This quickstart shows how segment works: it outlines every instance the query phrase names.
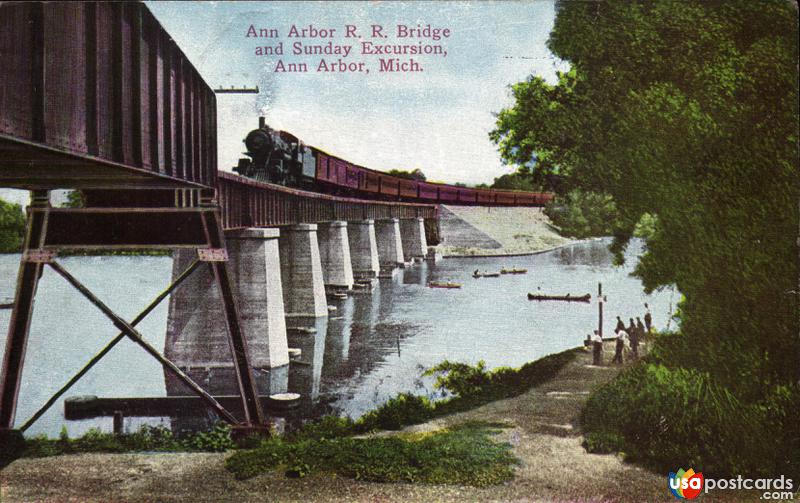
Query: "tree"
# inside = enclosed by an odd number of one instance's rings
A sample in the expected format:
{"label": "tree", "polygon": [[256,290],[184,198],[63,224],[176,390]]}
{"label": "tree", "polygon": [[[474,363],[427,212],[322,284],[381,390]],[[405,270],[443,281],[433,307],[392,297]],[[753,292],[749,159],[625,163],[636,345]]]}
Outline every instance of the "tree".
{"label": "tree", "polygon": [[419,181],[427,181],[425,174],[418,168],[412,171],[406,171],[394,169],[389,171],[388,170],[388,174],[396,177],[414,180]]}
{"label": "tree", "polygon": [[553,86],[534,76],[511,87],[516,104],[498,114],[496,129],[490,134],[506,161],[521,164],[537,160],[533,168],[543,174],[560,173],[571,187],[612,196],[619,212],[613,250],[621,254],[642,214],[654,215],[656,226],[647,241],[647,250],[636,270],[648,290],[674,283],[685,297],[681,330],[696,341],[696,352],[687,364],[713,373],[741,392],[756,391],[743,374],[761,378],[760,382],[789,382],[798,379],[797,302],[797,285],[798,173],[797,9],[790,2],[660,1],[561,2],[548,44],[553,53],[573,65]]}
{"label": "tree", "polygon": [[490,188],[509,190],[536,191],[541,189],[541,187],[535,186],[530,176],[526,176],[518,172],[517,173],[505,174],[495,178]]}
{"label": "tree", "polygon": [[0,199],[0,253],[11,253],[18,252],[21,248],[25,230],[25,217],[19,204],[15,204],[9,203]]}

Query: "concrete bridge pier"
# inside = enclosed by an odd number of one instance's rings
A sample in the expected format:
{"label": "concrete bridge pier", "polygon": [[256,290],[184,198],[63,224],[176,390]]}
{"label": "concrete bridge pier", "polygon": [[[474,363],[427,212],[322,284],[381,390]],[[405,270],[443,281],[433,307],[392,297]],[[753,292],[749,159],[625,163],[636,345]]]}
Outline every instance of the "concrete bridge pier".
{"label": "concrete bridge pier", "polygon": [[318,226],[314,224],[298,224],[282,228],[279,240],[281,278],[283,290],[283,297],[286,317],[324,317],[328,315],[327,304],[317,232]]}
{"label": "concrete bridge pier", "polygon": [[328,292],[346,291],[353,289],[354,281],[348,234],[347,221],[334,221],[318,224],[318,232],[319,250],[322,266],[324,285]]}
{"label": "concrete bridge pier", "polygon": [[381,273],[381,277],[391,277],[394,270],[398,267],[403,267],[405,263],[402,240],[399,221],[397,218],[375,220],[375,225],[378,251]]}
{"label": "concrete bridge pier", "polygon": [[352,265],[354,277],[356,281],[362,281],[371,280],[377,277],[380,272],[380,267],[374,220],[348,221],[348,233]]}
{"label": "concrete bridge pier", "polygon": [[[268,369],[284,366],[289,363],[278,245],[279,230],[275,229],[250,228],[226,233],[232,283],[240,314],[241,326],[247,342],[251,366]],[[232,368],[232,359],[228,342],[219,291],[216,287],[210,267],[201,267],[170,297],[165,350],[165,356],[183,368]],[[173,280],[197,257],[197,250],[176,250],[173,256]]]}
{"label": "concrete bridge pier", "polygon": [[320,392],[321,376],[324,359],[327,331],[329,321],[328,317],[318,317],[316,318],[297,318],[292,320],[294,327],[289,330],[288,338],[290,346],[302,350],[299,359],[291,363],[288,382],[288,391],[300,394],[303,399],[313,404],[319,397]]}
{"label": "concrete bridge pier", "polygon": [[403,253],[406,260],[417,259],[423,259],[426,255],[428,251],[425,230],[424,218],[408,218],[406,219],[400,219],[400,226],[402,241]]}

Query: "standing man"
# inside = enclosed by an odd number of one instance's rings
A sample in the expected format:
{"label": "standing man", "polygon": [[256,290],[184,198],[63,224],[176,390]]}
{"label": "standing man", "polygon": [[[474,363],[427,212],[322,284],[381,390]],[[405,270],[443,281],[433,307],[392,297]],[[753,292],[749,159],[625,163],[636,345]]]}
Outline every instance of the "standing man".
{"label": "standing man", "polygon": [[620,316],[617,316],[617,322],[616,326],[615,331],[620,330],[624,330],[625,328],[624,322],[621,320]]}
{"label": "standing man", "polygon": [[648,303],[644,303],[644,307],[646,308],[646,312],[644,316],[644,322],[648,335],[651,331],[652,325],[652,317],[650,309],[648,305]]}
{"label": "standing man", "polygon": [[593,348],[593,365],[598,366],[602,366],[603,341],[599,334],[599,330],[594,330],[594,332],[591,339]]}
{"label": "standing man", "polygon": [[628,334],[623,330],[615,329],[617,336],[615,351],[615,355],[611,363],[616,363],[623,364],[623,354],[625,343],[628,339]]}

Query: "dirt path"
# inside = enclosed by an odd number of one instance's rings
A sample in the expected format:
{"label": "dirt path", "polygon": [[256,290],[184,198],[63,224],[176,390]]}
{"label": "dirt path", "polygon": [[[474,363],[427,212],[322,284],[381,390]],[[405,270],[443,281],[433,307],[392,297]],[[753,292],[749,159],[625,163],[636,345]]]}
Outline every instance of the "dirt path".
{"label": "dirt path", "polygon": [[[93,454],[18,460],[0,472],[0,502],[34,501],[129,502],[173,502],[354,501],[365,502],[498,501],[675,502],[667,489],[667,474],[656,474],[622,462],[618,456],[587,454],[581,445],[582,439],[577,424],[579,411],[591,389],[612,378],[619,369],[590,366],[591,355],[585,352],[568,365],[551,381],[517,397],[491,403],[476,409],[412,427],[406,431],[432,430],[467,420],[503,421],[513,426],[498,436],[513,445],[513,452],[522,461],[513,480],[504,485],[480,489],[470,487],[364,483],[338,477],[319,475],[290,480],[277,472],[237,482],[224,468],[225,454]],[[704,501],[758,501],[758,496],[725,491],[701,496]],[[612,343],[606,343],[605,361],[611,361]]]}

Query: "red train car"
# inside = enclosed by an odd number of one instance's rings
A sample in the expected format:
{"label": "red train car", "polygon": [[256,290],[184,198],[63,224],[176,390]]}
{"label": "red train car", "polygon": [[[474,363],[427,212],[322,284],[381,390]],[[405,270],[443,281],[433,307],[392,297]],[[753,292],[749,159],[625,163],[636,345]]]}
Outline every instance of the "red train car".
{"label": "red train car", "polygon": [[500,191],[496,191],[495,198],[496,196],[496,203],[499,205],[513,205],[515,202],[515,196],[513,192]]}
{"label": "red train car", "polygon": [[438,191],[438,201],[444,203],[458,203],[458,190],[456,187],[445,185],[440,185]]}
{"label": "red train car", "polygon": [[458,188],[458,202],[468,204],[472,204],[477,202],[477,191],[474,189],[462,188]]}
{"label": "red train car", "polygon": [[321,181],[328,182],[332,182],[330,174],[330,168],[329,164],[330,158],[325,154],[316,150],[317,167],[316,172],[316,180]]}
{"label": "red train car", "polygon": [[551,194],[488,189],[476,189],[443,184],[426,182],[391,176],[382,172],[355,165],[309,146],[307,151],[316,157],[316,181],[335,191],[340,187],[350,193],[364,193],[365,197],[381,197],[385,199],[399,199],[433,203],[465,204],[539,206],[544,204],[552,198]]}
{"label": "red train car", "polygon": [[414,199],[418,198],[419,193],[418,188],[418,182],[414,180],[404,179],[400,179],[398,183],[399,183],[399,193],[400,197]]}
{"label": "red train car", "polygon": [[425,182],[418,182],[418,198],[431,201],[438,201],[438,185],[432,184]]}
{"label": "red train car", "polygon": [[495,192],[489,189],[481,189],[476,191],[477,195],[477,202],[480,204],[491,204],[495,203],[495,199],[496,195]]}
{"label": "red train car", "polygon": [[380,194],[388,197],[395,198],[399,196],[399,189],[400,179],[398,178],[387,175],[380,175],[379,178]]}
{"label": "red train car", "polygon": [[374,171],[363,168],[361,168],[363,177],[362,179],[363,181],[362,190],[373,193],[380,193],[380,175]]}

